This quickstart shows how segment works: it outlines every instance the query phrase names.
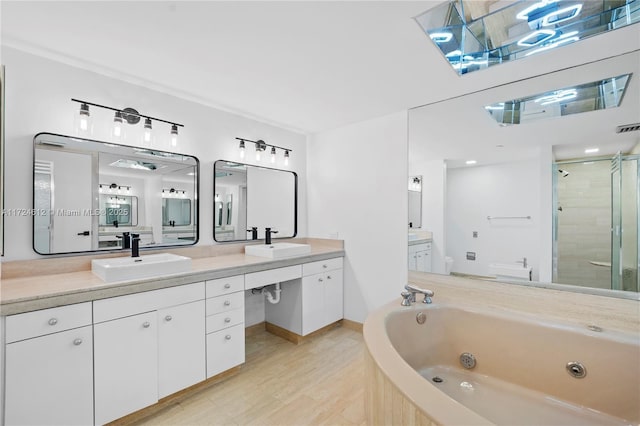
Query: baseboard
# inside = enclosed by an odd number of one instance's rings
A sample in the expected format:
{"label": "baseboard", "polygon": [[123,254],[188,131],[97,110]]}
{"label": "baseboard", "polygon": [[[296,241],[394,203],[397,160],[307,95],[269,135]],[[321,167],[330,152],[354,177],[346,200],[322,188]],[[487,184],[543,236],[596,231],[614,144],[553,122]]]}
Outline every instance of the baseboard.
{"label": "baseboard", "polygon": [[273,324],[267,322],[265,327],[267,331],[275,335],[291,342],[295,344],[299,344],[310,338],[312,338],[327,331],[341,326],[343,320],[339,320],[322,328],[311,333],[305,336],[302,336],[290,331]]}
{"label": "baseboard", "polygon": [[260,333],[266,330],[266,322],[264,321],[259,323],[245,328],[245,337],[252,336],[256,334]]}
{"label": "baseboard", "polygon": [[342,322],[342,326],[348,329],[356,331],[360,333],[364,332],[363,331],[363,323],[358,322],[345,319],[343,319]]}

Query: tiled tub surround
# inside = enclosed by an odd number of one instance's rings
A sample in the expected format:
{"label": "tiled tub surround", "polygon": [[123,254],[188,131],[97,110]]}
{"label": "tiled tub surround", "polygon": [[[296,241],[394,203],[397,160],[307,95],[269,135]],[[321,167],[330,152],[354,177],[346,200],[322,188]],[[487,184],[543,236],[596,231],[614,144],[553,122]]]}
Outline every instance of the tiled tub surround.
{"label": "tiled tub surround", "polygon": [[144,251],[140,255],[159,253],[172,253],[192,258],[192,271],[164,277],[157,277],[112,283],[105,283],[91,272],[91,259],[129,255],[129,252],[84,256],[46,258],[35,260],[6,262],[2,264],[2,277],[0,285],[0,314],[4,316],[19,313],[118,296],[196,282],[267,270],[344,256],[343,242],[339,240],[300,238],[285,241],[310,244],[312,249],[311,254],[276,260],[244,255],[244,244],[229,244],[187,248]]}
{"label": "tiled tub surround", "polygon": [[[368,424],[506,424],[523,423],[546,424],[640,424],[640,405],[638,397],[640,346],[640,303],[635,300],[617,299],[506,284],[474,281],[460,278],[411,273],[409,281],[421,287],[434,290],[433,305],[414,304],[410,307],[400,307],[400,298],[373,312],[365,322],[364,335],[367,348],[367,392],[366,396]],[[521,386],[526,397],[505,402],[505,396],[486,396],[505,382]],[[586,377],[579,379],[569,376],[564,366],[571,361],[583,362],[587,370]],[[478,365],[472,371],[462,368],[458,359],[462,352],[474,353]],[[526,411],[532,396],[546,402]],[[426,313],[426,322],[421,325],[416,322],[418,312]],[[431,382],[432,376],[441,376],[445,381],[438,384]],[[510,398],[520,394],[511,386],[507,392]],[[574,409],[567,409],[559,400],[575,405]],[[592,331],[588,326],[600,327],[603,331]],[[589,407],[598,413],[575,407]]]}
{"label": "tiled tub surround", "polygon": [[[1,326],[7,329],[2,343],[6,349],[5,364],[4,423],[104,424],[149,406],[153,412],[175,398],[184,398],[190,392],[181,390],[193,387],[196,391],[245,361],[244,295],[248,277],[266,277],[281,281],[294,278],[294,282],[302,282],[304,266],[320,264],[341,264],[334,274],[342,274],[342,258],[344,254],[341,241],[300,239],[312,246],[311,254],[274,261],[245,255],[241,244],[212,248],[179,249],[172,252],[193,257],[193,271],[168,276],[106,284],[88,270],[2,279]],[[27,262],[7,268],[15,275],[28,275],[29,269],[45,270],[50,259]],[[91,258],[56,259],[71,268],[81,268],[89,263]]]}

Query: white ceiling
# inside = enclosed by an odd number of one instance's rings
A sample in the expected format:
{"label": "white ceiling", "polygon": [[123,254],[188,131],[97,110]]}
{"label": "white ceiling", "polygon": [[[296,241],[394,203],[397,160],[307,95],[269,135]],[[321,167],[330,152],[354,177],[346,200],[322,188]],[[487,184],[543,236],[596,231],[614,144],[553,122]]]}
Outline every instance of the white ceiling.
{"label": "white ceiling", "polygon": [[176,1],[168,2],[146,1],[5,1],[0,3],[2,44],[42,55],[164,91],[178,96],[306,133],[325,130],[540,74],[638,48],[640,37],[626,28],[562,48],[563,54],[551,52],[460,77],[455,73],[412,18],[442,1],[288,1]]}

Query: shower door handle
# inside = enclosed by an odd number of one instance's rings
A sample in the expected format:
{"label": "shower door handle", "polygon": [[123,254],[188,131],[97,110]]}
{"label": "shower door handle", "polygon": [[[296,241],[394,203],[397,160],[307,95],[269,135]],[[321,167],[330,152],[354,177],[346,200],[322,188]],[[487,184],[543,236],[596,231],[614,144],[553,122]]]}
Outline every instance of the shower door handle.
{"label": "shower door handle", "polygon": [[77,233],[78,236],[88,236],[90,235],[90,231],[85,231]]}

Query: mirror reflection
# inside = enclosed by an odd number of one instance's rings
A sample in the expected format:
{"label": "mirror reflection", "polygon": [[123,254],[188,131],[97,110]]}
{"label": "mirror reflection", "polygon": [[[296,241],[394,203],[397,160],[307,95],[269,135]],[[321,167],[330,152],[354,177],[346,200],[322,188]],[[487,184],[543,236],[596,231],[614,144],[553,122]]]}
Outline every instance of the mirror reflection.
{"label": "mirror reflection", "polygon": [[[409,112],[409,176],[423,176],[422,227],[416,231],[409,230],[409,254],[413,243],[430,242],[432,272],[517,283],[549,283],[568,284],[577,290],[622,297],[627,293],[640,291],[638,227],[640,131],[625,131],[625,125],[637,123],[640,117],[639,52],[632,53],[501,86],[414,109]],[[492,119],[484,107],[508,99],[520,98],[569,86],[629,74],[627,92],[618,107],[525,122],[517,126],[501,126]]]}
{"label": "mirror reflection", "polygon": [[126,232],[140,234],[140,248],[149,247],[196,244],[197,238],[197,199],[199,162],[195,157],[142,148],[138,148],[53,134],[41,133],[34,138],[34,207],[33,240],[34,250],[40,254],[55,254],[117,249],[122,247],[122,235]]}
{"label": "mirror reflection", "polygon": [[295,237],[297,230],[297,176],[294,172],[219,160],[214,163],[214,239],[219,242],[226,241],[244,241],[254,239],[253,228],[257,228],[255,234],[256,239],[263,239],[267,226],[277,232],[272,238],[288,238]]}

